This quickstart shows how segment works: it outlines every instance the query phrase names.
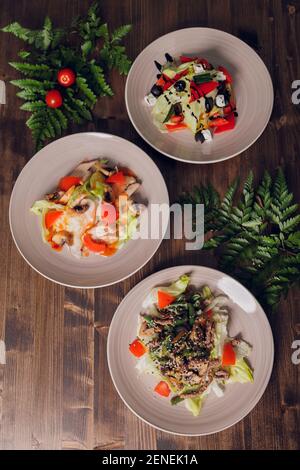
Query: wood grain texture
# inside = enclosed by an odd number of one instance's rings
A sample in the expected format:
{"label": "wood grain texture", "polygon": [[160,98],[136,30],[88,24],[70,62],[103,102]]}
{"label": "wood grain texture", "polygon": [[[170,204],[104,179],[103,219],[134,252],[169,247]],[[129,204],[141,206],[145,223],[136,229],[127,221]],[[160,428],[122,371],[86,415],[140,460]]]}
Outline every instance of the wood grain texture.
{"label": "wood grain texture", "polygon": [[[199,438],[175,437],[155,430],[138,420],[121,402],[110,379],[106,358],[106,343],[109,325],[115,309],[124,296],[136,283],[157,270],[178,264],[196,263],[214,267],[217,261],[208,253],[185,252],[183,242],[178,240],[164,241],[156,255],[141,271],[118,285],[92,291],[65,289],[44,279],[29,268],[18,253],[10,237],[7,214],[11,189],[18,174],[33,153],[31,137],[25,126],[26,113],[19,110],[20,101],[16,97],[14,88],[7,84],[7,106],[0,105],[0,234],[2,246],[0,252],[0,338],[6,342],[7,364],[0,367],[0,449],[283,449],[299,449],[299,368],[291,363],[291,344],[300,334],[299,291],[294,290],[270,319],[275,339],[276,355],[274,368],[270,383],[261,401],[245,419],[233,427],[216,435]],[[135,27],[126,41],[132,59],[150,42],[163,34],[183,27],[207,26],[228,31],[249,42],[262,57],[272,76],[275,92],[275,104],[271,120],[260,140],[241,155],[231,160],[212,165],[194,166],[170,160],[154,151],[137,135],[128,119],[124,99],[125,79],[113,73],[112,84],[116,92],[114,99],[102,99],[95,109],[95,121],[79,129],[104,131],[125,137],[143,148],[156,162],[167,182],[171,201],[182,191],[196,184],[211,182],[222,192],[237,174],[243,179],[252,167],[258,180],[265,168],[272,172],[280,163],[285,169],[289,183],[296,196],[300,200],[299,148],[300,108],[291,103],[291,82],[300,78],[300,0],[267,0],[101,0],[103,15],[112,27],[131,22]],[[1,0],[1,26],[17,20],[26,26],[38,27],[47,13],[59,27],[67,25],[73,16],[86,10],[90,0]],[[17,75],[8,65],[8,60],[14,60],[22,43],[0,32],[0,79],[7,81]],[[73,132],[80,130],[74,125]]]}

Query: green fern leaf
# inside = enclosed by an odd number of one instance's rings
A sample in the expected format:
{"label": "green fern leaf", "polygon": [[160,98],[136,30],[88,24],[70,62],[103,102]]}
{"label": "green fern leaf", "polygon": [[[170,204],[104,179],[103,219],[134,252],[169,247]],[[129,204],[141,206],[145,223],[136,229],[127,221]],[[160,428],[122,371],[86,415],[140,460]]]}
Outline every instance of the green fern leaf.
{"label": "green fern leaf", "polygon": [[9,62],[10,65],[20,72],[27,76],[32,78],[43,79],[50,79],[53,73],[48,65],[42,64],[32,64],[24,62]]}
{"label": "green fern leaf", "polygon": [[37,101],[33,101],[24,103],[20,108],[20,109],[33,112],[46,108],[46,103],[43,101],[39,100]]}
{"label": "green fern leaf", "polygon": [[114,30],[113,34],[112,32],[111,41],[113,43],[118,43],[131,31],[132,27],[132,25],[128,24],[126,25],[124,25]]}
{"label": "green fern leaf", "polygon": [[76,82],[79,90],[91,106],[95,104],[97,100],[97,98],[96,96],[89,86],[86,79],[84,77],[78,76],[77,77]]}

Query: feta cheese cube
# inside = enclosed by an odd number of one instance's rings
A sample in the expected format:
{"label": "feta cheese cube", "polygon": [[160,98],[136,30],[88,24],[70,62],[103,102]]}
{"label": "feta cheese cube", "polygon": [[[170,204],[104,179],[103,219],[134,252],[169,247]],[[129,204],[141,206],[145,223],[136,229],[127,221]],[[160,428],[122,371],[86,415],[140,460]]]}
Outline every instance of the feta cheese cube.
{"label": "feta cheese cube", "polygon": [[145,99],[146,103],[150,106],[154,106],[156,102],[156,98],[152,93],[148,93],[150,94],[146,95],[144,99]]}
{"label": "feta cheese cube", "polygon": [[222,108],[226,106],[225,98],[224,95],[221,94],[216,96],[216,101],[215,99],[216,106]]}
{"label": "feta cheese cube", "polygon": [[193,65],[194,71],[196,74],[200,74],[205,72],[205,70],[202,64],[198,63],[196,63]]}
{"label": "feta cheese cube", "polygon": [[205,141],[210,142],[208,141],[212,141],[212,135],[210,130],[208,129],[206,129],[202,131],[202,134],[205,140]]}

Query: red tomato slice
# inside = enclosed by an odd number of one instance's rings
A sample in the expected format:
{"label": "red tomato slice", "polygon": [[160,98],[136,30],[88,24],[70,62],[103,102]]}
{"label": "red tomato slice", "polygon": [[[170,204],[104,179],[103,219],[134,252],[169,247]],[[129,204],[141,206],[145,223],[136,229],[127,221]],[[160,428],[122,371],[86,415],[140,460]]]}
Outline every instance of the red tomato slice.
{"label": "red tomato slice", "polygon": [[222,359],[222,366],[228,366],[235,365],[236,359],[236,355],[233,347],[231,343],[230,342],[224,344]]}
{"label": "red tomato slice", "polygon": [[185,129],[187,128],[186,124],[182,122],[175,124],[166,124],[166,129],[167,127],[168,132],[173,132]]}
{"label": "red tomato slice", "polygon": [[164,381],[160,381],[156,386],[154,389],[155,392],[164,397],[168,397],[170,395],[171,391],[169,385]]}
{"label": "red tomato slice", "polygon": [[124,184],[125,182],[125,177],[122,171],[119,171],[115,173],[107,178],[105,182],[108,183],[120,184]]}
{"label": "red tomato slice", "polygon": [[99,241],[93,240],[93,239],[90,234],[86,233],[83,237],[83,244],[92,252],[104,254],[106,249],[106,243]]}
{"label": "red tomato slice", "polygon": [[211,309],[209,309],[206,313],[206,315],[210,318],[212,315],[213,314],[213,310]]}
{"label": "red tomato slice", "polygon": [[144,355],[146,351],[146,347],[144,345],[139,339],[135,339],[129,346],[129,349],[132,354],[137,357],[140,357]]}
{"label": "red tomato slice", "polygon": [[79,177],[73,176],[68,176],[61,178],[61,180],[59,182],[59,189],[60,189],[65,192],[73,186],[79,185],[81,183],[81,179]]}
{"label": "red tomato slice", "polygon": [[63,213],[63,211],[51,210],[50,210],[46,213],[45,218],[45,225],[47,229],[49,229]]}
{"label": "red tomato slice", "polygon": [[215,128],[214,133],[217,134],[221,133],[222,132],[234,129],[235,125],[235,118],[234,113],[233,113],[226,117],[227,123],[227,124],[220,126]]}
{"label": "red tomato slice", "polygon": [[163,291],[158,291],[157,296],[158,294],[158,307],[161,309],[166,307],[172,303],[176,298],[175,296],[171,295],[170,294]]}
{"label": "red tomato slice", "polygon": [[184,56],[180,56],[180,61],[181,63],[185,63],[193,61],[196,61],[197,59],[197,57],[190,57]]}

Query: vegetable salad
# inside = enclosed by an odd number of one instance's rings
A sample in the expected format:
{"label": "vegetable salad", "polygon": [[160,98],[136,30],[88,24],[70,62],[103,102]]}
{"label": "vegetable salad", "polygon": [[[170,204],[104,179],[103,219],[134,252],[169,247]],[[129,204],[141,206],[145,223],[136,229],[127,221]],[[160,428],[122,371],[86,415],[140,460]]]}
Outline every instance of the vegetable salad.
{"label": "vegetable salad", "polygon": [[212,136],[234,128],[237,115],[235,99],[233,89],[233,80],[228,70],[222,66],[215,68],[205,59],[198,57],[191,57],[181,56],[177,63],[169,54],[166,54],[166,63],[162,65],[155,61],[156,66],[159,71],[156,82],[151,89],[150,93],[145,97],[147,104],[152,107],[152,114],[154,122],[161,132],[173,132],[188,129],[194,134],[196,141],[204,142],[212,140]]}
{"label": "vegetable salad", "polygon": [[253,381],[253,371],[245,359],[250,355],[252,347],[241,339],[231,338],[228,333],[229,312],[226,306],[227,297],[223,295],[215,295],[207,285],[198,290],[192,290],[188,288],[190,280],[189,276],[184,275],[167,287],[155,287],[149,294],[144,301],[137,332],[137,337],[129,346],[129,350],[138,360],[136,366],[140,373],[151,373],[157,377],[157,384],[153,391],[163,397],[170,398],[171,405],[176,405],[183,402],[189,411],[195,416],[199,415],[204,398],[213,390],[218,397],[223,396],[225,384],[235,382],[245,383]]}
{"label": "vegetable salad", "polygon": [[55,251],[61,251],[66,244],[69,248],[72,254],[78,257],[87,256],[91,253],[103,256],[110,256],[115,254],[133,235],[137,231],[141,206],[134,203],[133,194],[139,189],[140,185],[135,175],[128,169],[109,166],[106,160],[97,159],[92,161],[84,161],[75,168],[70,175],[61,178],[55,191],[46,195],[44,199],[36,201],[30,210],[40,217],[43,240],[51,246]]}

